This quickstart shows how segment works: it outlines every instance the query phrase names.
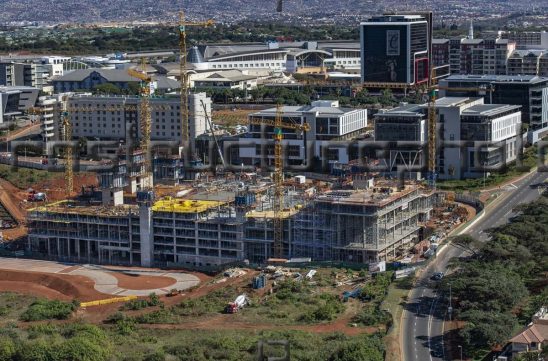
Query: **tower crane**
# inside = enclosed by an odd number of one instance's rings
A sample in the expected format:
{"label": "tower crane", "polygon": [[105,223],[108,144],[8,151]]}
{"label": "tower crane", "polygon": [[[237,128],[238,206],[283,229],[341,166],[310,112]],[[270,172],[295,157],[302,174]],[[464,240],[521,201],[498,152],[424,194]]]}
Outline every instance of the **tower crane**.
{"label": "tower crane", "polygon": [[430,81],[428,105],[428,176],[427,180],[430,187],[434,189],[436,188],[436,180],[437,176],[436,171],[436,149],[437,151],[436,142],[436,111],[435,107],[436,99],[436,86],[433,82],[435,78],[435,68],[432,68],[430,76],[431,76]]}
{"label": "tower crane", "polygon": [[146,62],[144,58],[141,61],[141,71],[133,69],[128,69],[128,74],[141,80],[140,95],[140,123],[141,137],[139,145],[140,149],[143,151],[145,158],[145,173],[144,178],[151,183],[149,178],[152,167],[151,166],[150,148],[151,128],[151,110],[150,105],[151,85],[152,79],[146,72]]}
{"label": "tower crane", "polygon": [[214,21],[210,19],[206,21],[198,22],[190,22],[185,20],[185,15],[183,11],[179,11],[179,39],[180,61],[179,63],[180,67],[180,106],[182,143],[184,144],[189,141],[188,126],[189,122],[188,99],[188,94],[189,88],[188,75],[186,70],[187,62],[186,56],[187,52],[186,37],[186,26],[208,27],[213,25]]}
{"label": "tower crane", "polygon": [[72,141],[72,126],[69,115],[68,111],[66,109],[66,102],[62,102],[61,116],[62,132],[62,138],[65,143],[66,141],[65,150],[65,173],[64,175],[65,179],[66,193],[69,198],[72,195],[74,187],[73,186],[73,151],[72,147],[70,143],[68,143]]}
{"label": "tower crane", "polygon": [[283,105],[278,103],[276,110],[276,115],[274,121],[266,119],[261,119],[249,118],[250,124],[274,126],[274,171],[273,175],[274,187],[274,200],[273,204],[274,222],[274,242],[273,254],[275,258],[283,258],[283,204],[284,206],[283,195],[284,188],[283,183],[283,165],[282,142],[283,138],[282,129],[290,129],[305,132],[310,130],[310,125],[306,122],[302,124],[294,123],[289,123],[283,122]]}

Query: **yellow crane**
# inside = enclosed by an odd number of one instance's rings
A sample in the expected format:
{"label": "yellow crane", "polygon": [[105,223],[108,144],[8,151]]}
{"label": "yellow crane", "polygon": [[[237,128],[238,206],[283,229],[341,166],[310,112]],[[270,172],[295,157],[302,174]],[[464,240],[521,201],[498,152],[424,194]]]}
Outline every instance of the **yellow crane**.
{"label": "yellow crane", "polygon": [[73,184],[73,151],[72,147],[70,143],[72,140],[72,125],[70,120],[69,113],[66,109],[66,102],[62,102],[61,116],[62,132],[62,140],[66,142],[65,149],[65,179],[66,193],[69,198],[72,194],[74,189]]}
{"label": "yellow crane", "polygon": [[249,124],[272,126],[274,129],[274,171],[273,175],[274,187],[274,196],[273,203],[274,223],[273,254],[274,258],[283,258],[283,210],[284,206],[283,195],[284,188],[283,183],[283,163],[282,144],[283,136],[282,129],[290,129],[305,132],[310,130],[310,126],[307,122],[302,124],[296,123],[288,123],[283,121],[283,105],[278,104],[276,110],[276,115],[274,121],[266,119],[256,118],[249,118]]}
{"label": "yellow crane", "polygon": [[141,137],[139,145],[140,149],[143,151],[145,158],[145,178],[148,178],[152,169],[151,164],[150,150],[151,126],[151,109],[150,104],[151,86],[152,78],[146,73],[146,62],[144,58],[141,61],[141,70],[129,69],[128,74],[141,80],[140,95],[140,123]]}
{"label": "yellow crane", "polygon": [[431,73],[431,78],[429,90],[428,109],[428,174],[427,178],[428,184],[431,188],[436,189],[436,180],[437,176],[436,169],[436,149],[437,151],[436,142],[436,111],[435,107],[436,97],[436,86],[433,82],[435,78],[435,68],[432,68]]}
{"label": "yellow crane", "polygon": [[188,109],[188,94],[189,88],[188,75],[186,70],[187,62],[186,56],[187,52],[186,37],[186,26],[208,27],[214,25],[214,21],[210,19],[206,21],[198,22],[190,22],[185,20],[185,15],[183,11],[179,11],[179,39],[180,61],[179,63],[180,67],[180,88],[181,86],[180,97],[181,131],[183,145],[189,140],[188,127],[189,110]]}

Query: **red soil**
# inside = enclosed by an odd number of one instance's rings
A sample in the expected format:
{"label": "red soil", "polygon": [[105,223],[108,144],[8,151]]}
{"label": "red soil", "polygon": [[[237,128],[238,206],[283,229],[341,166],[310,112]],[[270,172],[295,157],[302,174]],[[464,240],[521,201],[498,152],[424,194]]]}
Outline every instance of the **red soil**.
{"label": "red soil", "polygon": [[162,288],[168,288],[176,283],[176,280],[170,277],[156,276],[137,275],[126,273],[113,272],[110,274],[118,279],[118,285],[120,288],[124,288],[132,290],[140,290]]}
{"label": "red soil", "polygon": [[0,270],[0,291],[9,291],[26,292],[38,296],[53,298],[62,297],[62,299],[76,299],[82,301],[89,301],[108,298],[112,296],[101,293],[94,289],[94,281],[86,277],[80,276],[57,274],[51,274],[36,272],[28,272]]}

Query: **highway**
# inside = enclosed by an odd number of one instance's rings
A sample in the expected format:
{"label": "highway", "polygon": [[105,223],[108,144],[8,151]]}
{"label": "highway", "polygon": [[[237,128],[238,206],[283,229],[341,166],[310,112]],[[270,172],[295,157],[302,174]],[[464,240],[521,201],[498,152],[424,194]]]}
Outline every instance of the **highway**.
{"label": "highway", "polygon": [[[450,359],[445,353],[445,347],[443,343],[444,324],[443,320],[447,310],[447,305],[440,302],[448,296],[437,294],[435,288],[436,282],[429,280],[433,272],[445,272],[451,258],[460,256],[464,253],[463,249],[450,245],[440,248],[436,257],[421,274],[418,278],[415,287],[410,292],[403,312],[400,332],[403,361],[445,361]],[[503,194],[486,207],[483,213],[478,215],[469,225],[457,234],[468,234],[483,241],[487,239],[486,230],[504,224],[509,218],[513,216],[512,209],[519,204],[532,202],[540,196],[539,189],[530,186],[545,181],[548,177],[548,173],[533,172],[520,180],[502,188]],[[454,350],[459,345],[453,345]]]}

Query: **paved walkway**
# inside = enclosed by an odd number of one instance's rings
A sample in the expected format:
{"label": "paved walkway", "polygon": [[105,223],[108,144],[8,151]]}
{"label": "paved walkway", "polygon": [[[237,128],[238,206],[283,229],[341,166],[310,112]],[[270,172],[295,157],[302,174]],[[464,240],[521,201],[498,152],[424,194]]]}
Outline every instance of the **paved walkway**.
{"label": "paved walkway", "polygon": [[[161,295],[168,293],[170,289],[184,290],[199,284],[199,278],[190,274],[175,272],[151,271],[137,271],[131,270],[115,271],[104,267],[92,265],[82,265],[66,264],[57,262],[25,259],[6,258],[0,257],[0,269],[18,271],[50,273],[54,274],[58,273],[83,276],[92,279],[95,283],[94,288],[99,292],[119,296],[146,296],[151,293],[155,293]],[[117,272],[127,274],[141,275],[172,278],[176,281],[170,286],[163,288],[139,290],[133,290],[118,287],[118,280],[113,274]]]}

